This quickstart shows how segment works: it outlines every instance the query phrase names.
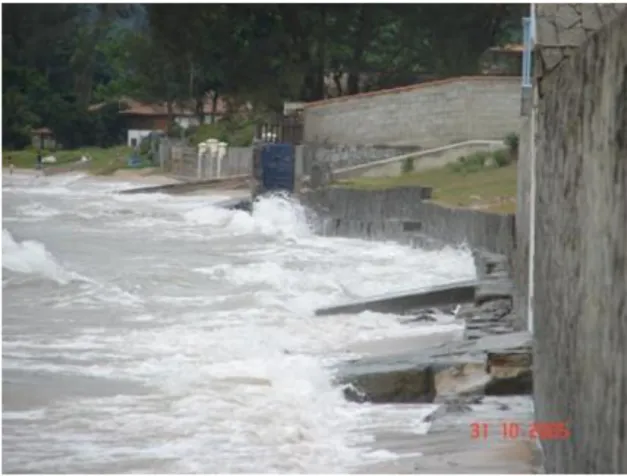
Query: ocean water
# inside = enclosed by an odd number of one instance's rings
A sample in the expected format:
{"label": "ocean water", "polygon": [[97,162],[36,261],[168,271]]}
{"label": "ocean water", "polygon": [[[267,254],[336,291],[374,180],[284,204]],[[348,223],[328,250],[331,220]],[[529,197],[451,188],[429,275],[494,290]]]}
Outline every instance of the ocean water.
{"label": "ocean water", "polygon": [[336,365],[352,355],[346,350],[351,344],[393,337],[442,332],[458,328],[458,323],[441,322],[409,326],[398,316],[365,312],[358,315],[314,317],[315,308],[355,298],[474,277],[471,255],[462,250],[420,251],[389,243],[318,237],[310,214],[298,204],[278,197],[260,201],[253,214],[216,208],[215,203],[226,196],[119,195],[115,192],[133,184],[100,181],[82,175],[38,177],[17,174],[3,177],[2,289],[3,295],[3,463],[4,472],[75,473],[349,472],[361,464],[395,458],[394,454],[374,450],[371,441],[380,429],[422,433],[429,427],[424,421],[430,406],[359,405],[343,400],[342,389],[332,384]]}

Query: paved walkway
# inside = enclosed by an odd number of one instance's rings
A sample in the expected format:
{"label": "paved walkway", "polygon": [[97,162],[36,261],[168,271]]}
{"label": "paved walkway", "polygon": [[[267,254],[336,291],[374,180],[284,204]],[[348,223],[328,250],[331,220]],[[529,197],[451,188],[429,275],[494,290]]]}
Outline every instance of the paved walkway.
{"label": "paved walkway", "polygon": [[[366,465],[356,468],[355,473],[390,473],[411,474],[422,473],[441,474],[448,473],[471,474],[481,473],[502,474],[541,473],[541,457],[535,442],[529,438],[527,432],[532,418],[532,405],[530,397],[486,398],[482,404],[472,405],[466,411],[450,413],[435,419],[427,435],[403,433],[381,432],[376,438],[375,442],[368,445],[373,450],[385,450],[398,454],[399,458],[392,461]],[[503,434],[504,426],[511,432],[515,432],[514,428],[519,428],[520,434],[515,438],[508,438]],[[481,433],[473,435],[473,429]]]}

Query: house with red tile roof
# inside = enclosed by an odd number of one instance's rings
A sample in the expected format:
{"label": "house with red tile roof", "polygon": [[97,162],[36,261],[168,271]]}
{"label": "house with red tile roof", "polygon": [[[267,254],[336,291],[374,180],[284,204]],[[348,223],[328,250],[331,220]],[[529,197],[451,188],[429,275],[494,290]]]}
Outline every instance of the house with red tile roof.
{"label": "house with red tile roof", "polygon": [[[127,130],[126,144],[133,147],[139,144],[142,139],[153,132],[165,132],[168,124],[168,109],[166,103],[151,103],[139,101],[128,97],[119,98],[121,109],[119,114],[124,117]],[[182,107],[179,103],[173,107],[174,122],[184,129],[199,124],[199,118],[195,108],[195,101],[190,101]],[[214,112],[211,99],[209,95],[203,106],[203,112],[205,116],[205,121],[209,123],[212,113],[217,121],[226,114],[228,110],[227,102],[219,98]],[[89,110],[94,111],[104,106],[105,103],[90,105]]]}

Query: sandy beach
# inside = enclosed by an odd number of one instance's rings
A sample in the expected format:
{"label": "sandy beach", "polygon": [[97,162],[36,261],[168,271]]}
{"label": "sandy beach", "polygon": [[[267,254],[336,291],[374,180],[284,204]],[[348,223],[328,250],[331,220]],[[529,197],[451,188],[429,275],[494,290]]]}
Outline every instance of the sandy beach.
{"label": "sandy beach", "polygon": [[[120,169],[109,175],[94,175],[79,171],[69,171],[58,175],[81,174],[88,175],[90,179],[105,182],[131,182],[140,185],[164,185],[168,184],[181,183],[181,181],[172,177],[156,172],[157,168],[145,168],[141,169]],[[30,175],[34,176],[39,173],[36,169],[16,168],[13,173],[15,174]],[[9,167],[3,167],[3,176],[8,176],[10,173]]]}

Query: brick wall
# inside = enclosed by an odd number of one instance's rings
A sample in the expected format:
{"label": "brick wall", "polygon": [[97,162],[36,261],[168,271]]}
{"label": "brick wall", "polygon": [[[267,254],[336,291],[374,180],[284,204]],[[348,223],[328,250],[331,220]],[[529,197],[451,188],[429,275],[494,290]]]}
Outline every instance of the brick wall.
{"label": "brick wall", "polygon": [[305,141],[320,143],[362,145],[368,144],[414,146],[430,148],[473,139],[502,139],[507,133],[518,131],[520,114],[521,80],[516,77],[478,77],[457,78],[421,84],[408,87],[362,94],[309,104],[304,110],[305,130]]}

